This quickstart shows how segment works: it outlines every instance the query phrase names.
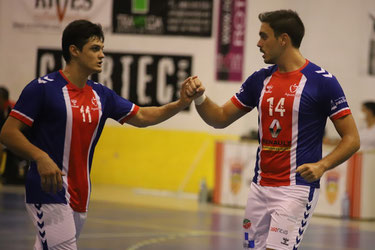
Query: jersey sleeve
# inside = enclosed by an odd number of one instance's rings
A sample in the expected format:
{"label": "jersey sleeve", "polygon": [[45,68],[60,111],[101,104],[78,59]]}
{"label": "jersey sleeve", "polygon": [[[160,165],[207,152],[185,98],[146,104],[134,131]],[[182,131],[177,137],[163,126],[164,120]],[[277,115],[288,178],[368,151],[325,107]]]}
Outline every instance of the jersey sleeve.
{"label": "jersey sleeve", "polygon": [[249,112],[253,109],[254,105],[253,107],[249,102],[248,98],[246,98],[246,94],[244,89],[246,88],[245,83],[247,82],[243,83],[240,89],[236,94],[232,96],[231,100],[234,105],[238,108],[245,111]]}
{"label": "jersey sleeve", "polygon": [[327,116],[330,117],[331,120],[335,120],[352,113],[351,112],[346,97],[342,88],[339,83],[335,77],[334,77],[324,82],[323,90],[324,95],[324,99],[323,101],[325,104]]}
{"label": "jersey sleeve", "polygon": [[9,115],[19,120],[25,124],[31,127],[38,116],[41,112],[42,108],[44,92],[44,87],[43,83],[38,83],[38,81],[34,80],[27,85],[23,90],[18,100]]}
{"label": "jersey sleeve", "polygon": [[259,97],[263,87],[263,83],[264,73],[262,70],[254,73],[246,79],[246,80],[242,85],[239,90],[231,99],[232,103],[238,108],[248,112],[258,105]]}
{"label": "jersey sleeve", "polygon": [[132,117],[136,115],[139,109],[139,106],[116,94],[114,91],[107,88],[107,92],[109,96],[110,100],[110,106],[111,104],[109,117],[117,121],[121,124],[123,124]]}

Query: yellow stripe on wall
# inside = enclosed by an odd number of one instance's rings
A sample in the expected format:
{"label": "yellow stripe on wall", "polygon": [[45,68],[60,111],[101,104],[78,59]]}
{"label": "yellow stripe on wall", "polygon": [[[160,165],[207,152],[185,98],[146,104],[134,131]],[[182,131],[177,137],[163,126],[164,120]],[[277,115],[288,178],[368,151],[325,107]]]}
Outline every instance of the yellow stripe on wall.
{"label": "yellow stripe on wall", "polygon": [[215,141],[225,139],[236,139],[239,137],[224,135],[214,135],[204,132],[179,131],[142,128],[144,129],[129,127],[106,126],[99,141],[95,151],[91,174],[93,184],[103,184],[120,185],[126,187],[188,192],[195,193],[199,192],[199,185],[202,179],[205,179],[209,188],[213,188],[214,178]]}

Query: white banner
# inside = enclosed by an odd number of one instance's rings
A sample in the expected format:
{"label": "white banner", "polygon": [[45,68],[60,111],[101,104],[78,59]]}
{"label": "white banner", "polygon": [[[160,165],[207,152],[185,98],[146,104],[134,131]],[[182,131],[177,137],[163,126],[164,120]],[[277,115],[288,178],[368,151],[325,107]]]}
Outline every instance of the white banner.
{"label": "white banner", "polygon": [[320,215],[338,217],[344,216],[349,216],[350,211],[348,211],[350,204],[349,198],[346,196],[347,168],[347,162],[345,162],[337,167],[333,169],[326,172],[322,177],[320,183],[320,187],[319,200],[315,209],[315,214]]}
{"label": "white banner", "polygon": [[[319,215],[337,217],[346,217],[358,219],[375,219],[375,204],[373,182],[375,174],[375,151],[368,152],[359,152],[354,155],[347,161],[335,168],[325,173],[321,178],[319,198],[314,214]],[[254,173],[254,169],[256,158],[257,143],[250,143],[226,141],[224,142],[218,142],[216,146],[216,177],[214,195],[214,202],[218,204],[239,207],[245,207],[250,186]],[[323,156],[332,151],[332,147],[325,147],[323,149]]]}
{"label": "white banner", "polygon": [[221,183],[215,183],[220,186],[220,191],[218,203],[220,204],[238,207],[245,207],[246,205],[247,197],[254,174],[254,169],[256,157],[256,152],[258,145],[257,143],[242,143],[226,141],[222,143],[222,152],[220,164],[221,174],[220,172],[221,179]]}
{"label": "white banner", "polygon": [[67,24],[74,20],[81,19],[85,19],[102,25],[104,31],[110,31],[111,23],[112,1],[104,0],[15,0],[17,1],[9,0],[12,10],[12,28],[25,32],[56,33],[61,34],[61,32]]}

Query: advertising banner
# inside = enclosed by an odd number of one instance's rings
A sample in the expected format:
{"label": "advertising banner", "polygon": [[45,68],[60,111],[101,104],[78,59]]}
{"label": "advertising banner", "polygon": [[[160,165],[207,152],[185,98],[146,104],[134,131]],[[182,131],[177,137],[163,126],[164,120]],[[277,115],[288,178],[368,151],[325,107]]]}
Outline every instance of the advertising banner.
{"label": "advertising banner", "polygon": [[100,23],[102,26],[104,31],[108,31],[110,28],[112,1],[102,0],[62,0],[58,1],[46,0],[17,0],[15,1],[9,1],[12,6],[12,10],[14,13],[12,16],[12,24],[13,28],[19,30],[27,32],[54,33],[60,34],[64,27],[73,20],[82,19],[86,19],[96,23]]}
{"label": "advertising banner", "polygon": [[254,174],[254,169],[256,158],[255,152],[256,153],[258,145],[257,143],[241,143],[229,141],[216,143],[216,161],[215,172],[216,176],[215,180],[214,201],[215,203],[225,205],[239,207],[246,207],[247,197]]}
{"label": "advertising banner", "polygon": [[243,65],[243,58],[245,38],[246,12],[246,0],[220,0],[219,17],[219,22],[217,42],[216,80],[233,81],[242,81]]}
{"label": "advertising banner", "polygon": [[369,64],[368,65],[368,74],[374,76],[375,74],[375,14],[371,14],[371,13],[369,14],[372,21],[372,28],[370,38],[369,57],[369,61],[368,59]]}
{"label": "advertising banner", "polygon": [[188,36],[211,37],[213,0],[131,0],[127,1],[119,0],[114,0],[113,5],[113,13],[112,17],[113,33],[141,34],[156,35],[179,35]]}
{"label": "advertising banner", "polygon": [[[191,75],[192,56],[180,55],[136,54],[105,52],[106,56],[103,63],[103,71],[99,74],[93,75],[92,80],[99,82],[114,90],[118,94],[136,104],[142,106],[159,106],[178,99],[182,82]],[[64,65],[64,61],[60,50],[48,49],[38,48],[37,60],[36,77],[39,77],[54,71],[61,69]]]}

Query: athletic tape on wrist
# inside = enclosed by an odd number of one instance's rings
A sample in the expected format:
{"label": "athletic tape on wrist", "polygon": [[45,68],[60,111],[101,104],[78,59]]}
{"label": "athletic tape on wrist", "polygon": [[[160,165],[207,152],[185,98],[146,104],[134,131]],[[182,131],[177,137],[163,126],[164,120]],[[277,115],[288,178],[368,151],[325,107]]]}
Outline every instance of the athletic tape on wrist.
{"label": "athletic tape on wrist", "polygon": [[197,106],[202,104],[205,100],[206,99],[206,95],[204,94],[201,95],[201,96],[195,99],[194,100],[196,106],[197,104]]}

